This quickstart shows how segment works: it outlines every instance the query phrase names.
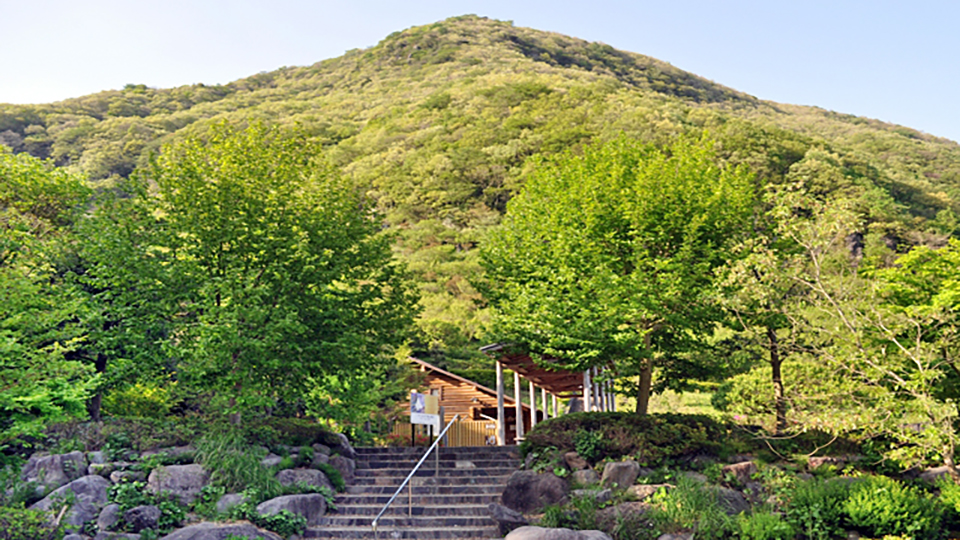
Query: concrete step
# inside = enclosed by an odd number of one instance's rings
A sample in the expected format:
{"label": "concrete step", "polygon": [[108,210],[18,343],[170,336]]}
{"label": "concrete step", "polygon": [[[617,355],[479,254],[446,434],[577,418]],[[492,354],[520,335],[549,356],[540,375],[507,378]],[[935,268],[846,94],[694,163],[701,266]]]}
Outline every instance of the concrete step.
{"label": "concrete step", "polygon": [[[500,494],[495,492],[488,494],[452,494],[430,495],[414,495],[412,501],[413,506],[434,505],[459,505],[463,504],[476,505],[499,502]],[[335,503],[338,509],[356,505],[385,505],[390,499],[393,494],[371,495],[341,495],[336,496]],[[402,493],[396,500],[394,504],[403,505],[407,504],[406,496]]]}
{"label": "concrete step", "polygon": [[[408,516],[412,509],[412,516],[489,516],[488,505],[484,504],[471,505],[465,504],[453,506],[437,505],[420,505],[408,509],[406,500],[398,500],[385,512],[384,516],[397,517]],[[340,516],[364,516],[371,520],[383,509],[383,504],[352,504],[347,506],[338,506],[336,514],[329,514]]]}
{"label": "concrete step", "polygon": [[[420,468],[435,468],[439,465],[440,470],[453,469],[481,469],[491,467],[518,467],[521,461],[512,459],[442,459],[437,462],[431,456],[422,464]],[[363,459],[356,462],[356,469],[402,469],[411,470],[419,461],[414,459],[377,459]]]}
{"label": "concrete step", "polygon": [[323,528],[315,527],[307,528],[303,538],[340,539],[370,539],[374,538],[389,539],[423,539],[427,540],[440,539],[458,539],[463,540],[496,538],[498,533],[496,526],[482,527],[428,527],[424,528],[406,527],[378,527],[378,533],[374,533],[370,526],[365,527],[327,527]]}
{"label": "concrete step", "polygon": [[[444,485],[417,485],[405,487],[402,493],[404,495],[410,491],[415,495],[428,494],[471,494],[502,493],[503,489],[503,484],[492,484]],[[347,487],[345,494],[387,494],[392,495],[398,487],[393,485],[373,486],[360,486],[354,485]]]}
{"label": "concrete step", "polygon": [[[425,517],[417,516],[412,517],[404,516],[385,516],[380,519],[377,527],[431,528],[454,527],[486,527],[496,523],[488,516],[429,516]],[[334,514],[329,514],[321,518],[317,528],[368,527],[372,525],[373,516],[342,516]]]}
{"label": "concrete step", "polygon": [[[439,472],[439,477],[469,477],[508,476],[517,469],[514,467],[491,467],[480,469],[441,469]],[[357,469],[355,472],[355,478],[374,477],[384,477],[388,476],[399,477],[405,477],[410,473],[410,469],[390,468],[392,469]],[[424,466],[415,473],[414,477],[432,477],[437,476],[437,472],[431,467]]]}
{"label": "concrete step", "polygon": [[[465,476],[415,477],[410,480],[413,486],[453,485],[479,485],[494,484],[505,485],[510,475],[503,475],[501,476],[481,476],[473,477]],[[392,486],[395,490],[403,481],[406,476],[375,476],[355,478],[351,485],[354,486]]]}

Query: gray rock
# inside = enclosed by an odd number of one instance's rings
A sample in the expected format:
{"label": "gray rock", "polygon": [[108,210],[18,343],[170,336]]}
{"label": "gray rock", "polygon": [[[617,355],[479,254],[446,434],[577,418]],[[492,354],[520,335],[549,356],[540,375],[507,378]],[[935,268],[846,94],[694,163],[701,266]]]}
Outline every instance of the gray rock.
{"label": "gray rock", "polygon": [[141,505],[133,508],[124,512],[124,520],[128,527],[134,532],[138,533],[145,529],[155,529],[161,516],[161,512],[158,507],[151,505]]}
{"label": "gray rock", "polygon": [[589,464],[586,460],[579,456],[578,452],[568,452],[564,454],[564,460],[571,470],[575,471],[589,468]]}
{"label": "gray rock", "polygon": [[144,471],[120,470],[112,471],[109,476],[110,481],[115,484],[144,481],[146,478]]}
{"label": "gray rock", "polygon": [[948,478],[956,474],[950,467],[946,466],[927,469],[920,473],[918,478],[921,480],[930,484],[934,484],[941,478],[946,477]]}
{"label": "gray rock", "polygon": [[662,489],[665,490],[671,490],[674,486],[667,484],[637,484],[629,487],[627,491],[641,501],[642,501],[650,497],[658,491]]}
{"label": "gray rock", "polygon": [[209,473],[199,464],[158,467],[150,473],[147,484],[147,489],[155,493],[159,493],[163,491],[169,491],[185,505],[190,505],[197,496],[202,488],[209,480]]}
{"label": "gray rock", "polygon": [[179,529],[161,538],[160,540],[224,540],[230,536],[246,538],[250,540],[260,539],[265,540],[284,540],[279,535],[256,527],[249,523],[233,523],[229,524],[203,522]]}
{"label": "gray rock", "polygon": [[517,512],[499,504],[493,503],[488,505],[488,511],[492,519],[497,522],[500,536],[506,535],[516,528],[528,525],[528,522],[521,513]]}
{"label": "gray rock", "polygon": [[261,465],[268,468],[279,466],[283,459],[281,456],[272,453],[268,453],[261,461]]}
{"label": "gray rock", "polygon": [[343,433],[337,433],[336,436],[338,440],[338,444],[330,450],[334,453],[338,453],[342,456],[355,460],[357,458],[357,454],[351,445],[348,438]]}
{"label": "gray rock", "polygon": [[645,516],[651,507],[647,503],[631,501],[633,502],[625,502],[598,510],[596,514],[597,522],[599,527],[604,530],[613,530],[618,526],[622,527],[626,524],[630,524],[635,527],[643,527],[647,522]]}
{"label": "gray rock", "polygon": [[687,533],[682,532],[680,533],[670,533],[661,535],[657,540],[694,540],[694,533],[691,532]]}
{"label": "gray rock", "polygon": [[329,464],[330,459],[330,455],[317,452],[314,457],[310,465],[315,468],[319,468],[323,464]]}
{"label": "gray rock", "polygon": [[751,461],[746,461],[723,466],[721,471],[724,478],[733,477],[739,485],[743,486],[752,480],[752,476],[758,472],[756,464]]}
{"label": "gray rock", "polygon": [[613,493],[611,489],[604,489],[600,490],[592,489],[579,489],[571,492],[571,495],[580,498],[589,498],[594,500],[599,504],[603,504],[610,501],[612,499]]}
{"label": "gray rock", "polygon": [[286,486],[298,484],[304,484],[318,487],[323,486],[334,492],[333,486],[327,477],[321,471],[313,469],[297,468],[299,469],[290,469],[281,471],[275,476],[282,486]]}
{"label": "gray rock", "polygon": [[119,514],[120,506],[114,503],[104,506],[96,520],[96,524],[99,531],[107,531],[114,527],[114,526],[119,520],[120,516]]}
{"label": "gray rock", "polygon": [[70,534],[66,534],[63,538],[62,540],[84,540],[83,537],[77,534],[72,533]]}
{"label": "gray rock", "polygon": [[96,475],[101,476],[105,478],[109,478],[112,473],[116,470],[115,464],[111,463],[91,463],[87,468],[87,475]]}
{"label": "gray rock", "polygon": [[833,466],[839,468],[844,466],[846,462],[845,458],[832,456],[816,456],[808,459],[807,466],[808,470],[813,470],[825,466]]}
{"label": "gray rock", "polygon": [[140,540],[141,536],[139,533],[104,532],[100,531],[94,538],[94,540]]}
{"label": "gray rock", "polygon": [[94,451],[86,453],[87,460],[89,464],[103,464],[108,462],[107,457],[105,452],[101,451]]}
{"label": "gray rock", "polygon": [[329,464],[340,472],[343,479],[347,484],[352,483],[354,479],[356,466],[355,460],[341,455],[335,455],[329,458]]}
{"label": "gray rock", "polygon": [[319,524],[321,519],[326,511],[326,501],[322,494],[301,494],[297,495],[287,495],[268,500],[256,506],[256,512],[262,516],[267,516],[276,514],[283,510],[287,510],[295,514],[301,515],[307,519],[308,526],[314,526]]}
{"label": "gray rock", "polygon": [[185,454],[195,453],[196,449],[190,445],[185,445],[183,446],[178,446],[161,448],[154,450],[143,452],[140,458],[146,458],[153,455],[165,455],[172,458],[175,458]]}
{"label": "gray rock", "polygon": [[524,526],[513,530],[507,535],[504,540],[612,540],[611,537],[600,531],[576,531],[564,528],[545,528],[533,526]]}
{"label": "gray rock", "polygon": [[331,454],[331,448],[325,445],[318,443],[316,443],[311,446],[316,452],[318,454],[322,454],[328,456]]}
{"label": "gray rock", "polygon": [[601,480],[601,484],[605,486],[617,487],[621,489],[624,489],[634,484],[638,477],[640,468],[638,463],[629,459],[628,461],[607,463],[604,468]]}
{"label": "gray rock", "polygon": [[234,493],[224,494],[217,502],[216,507],[218,513],[223,514],[227,514],[231,509],[247,500],[242,494]]}
{"label": "gray rock", "polygon": [[76,451],[65,454],[49,455],[37,455],[31,456],[27,463],[23,466],[21,473],[21,480],[25,482],[36,482],[42,484],[49,490],[56,489],[85,475],[88,465],[83,452]]}
{"label": "gray rock", "polygon": [[706,484],[709,480],[706,476],[700,473],[692,471],[681,471],[681,475],[688,479],[701,484]]}
{"label": "gray rock", "polygon": [[67,531],[79,531],[82,527],[84,522],[91,521],[97,518],[101,510],[108,501],[108,494],[109,482],[100,476],[88,475],[77,479],[55,490],[42,500],[32,505],[30,509],[48,511],[60,501],[66,500],[72,493],[75,498],[75,502],[67,512],[62,521]]}
{"label": "gray rock", "polygon": [[569,487],[565,481],[551,473],[538,474],[531,471],[516,471],[509,478],[501,497],[501,503],[508,508],[523,513],[529,513],[541,510],[545,505],[558,504],[566,500]]}
{"label": "gray rock", "polygon": [[736,515],[741,513],[750,509],[750,504],[742,493],[736,490],[720,487],[716,489],[719,501],[728,515]]}
{"label": "gray rock", "polygon": [[571,477],[573,482],[577,484],[586,486],[598,483],[600,479],[599,475],[592,469],[585,469],[583,470],[578,470],[574,471]]}

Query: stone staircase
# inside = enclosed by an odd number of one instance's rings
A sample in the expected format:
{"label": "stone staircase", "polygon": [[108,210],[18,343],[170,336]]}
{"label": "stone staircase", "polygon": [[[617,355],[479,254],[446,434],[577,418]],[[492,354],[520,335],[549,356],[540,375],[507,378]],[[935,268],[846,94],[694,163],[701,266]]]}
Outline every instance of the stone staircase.
{"label": "stone staircase", "polygon": [[[436,474],[434,455],[430,456],[412,480],[412,496],[406,487],[379,521],[377,536],[382,539],[467,539],[494,538],[498,536],[496,523],[488,516],[487,504],[498,501],[508,478],[520,465],[516,447],[485,447],[438,448],[440,453],[439,474]],[[303,538],[375,538],[371,523],[427,448],[357,448],[356,478],[336,500],[337,512],[328,513],[320,524],[307,530]]]}

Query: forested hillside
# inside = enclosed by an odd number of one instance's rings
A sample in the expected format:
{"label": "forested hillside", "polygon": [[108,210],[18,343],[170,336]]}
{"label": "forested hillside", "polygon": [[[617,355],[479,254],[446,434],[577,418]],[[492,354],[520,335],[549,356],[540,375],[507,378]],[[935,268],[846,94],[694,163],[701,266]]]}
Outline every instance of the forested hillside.
{"label": "forested hillside", "polygon": [[454,363],[477,349],[486,318],[483,300],[471,283],[481,273],[476,249],[486,230],[500,221],[509,199],[525,181],[529,156],[576,150],[586,143],[613,139],[622,133],[641,142],[664,146],[680,134],[707,131],[716,142],[720,160],[748,166],[761,186],[800,181],[814,196],[850,198],[867,222],[866,241],[894,246],[925,243],[938,245],[957,230],[960,207],[960,145],[903,127],[815,108],[766,102],[683,71],[661,61],[604,45],[467,15],[391,34],[376,46],[305,67],[284,68],[219,86],[196,85],[170,89],[153,89],[138,85],[45,105],[0,105],[0,142],[16,152],[29,152],[86,177],[94,188],[108,189],[146,165],[164,143],[190,135],[204,136],[215,123],[245,124],[253,120],[298,127],[325,151],[342,173],[363,187],[398,233],[393,251],[414,273],[422,295],[416,347]]}

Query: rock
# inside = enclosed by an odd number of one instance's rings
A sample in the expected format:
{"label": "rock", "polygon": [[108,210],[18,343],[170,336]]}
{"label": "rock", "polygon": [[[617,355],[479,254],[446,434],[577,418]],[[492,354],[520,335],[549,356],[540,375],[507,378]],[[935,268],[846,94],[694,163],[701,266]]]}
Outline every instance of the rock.
{"label": "rock", "polygon": [[267,516],[276,514],[283,510],[287,510],[291,512],[306,517],[308,526],[314,526],[319,524],[321,519],[326,511],[326,501],[322,494],[300,494],[298,495],[287,495],[268,500],[258,505],[256,508],[257,513],[263,516]]}
{"label": "rock", "polygon": [[658,491],[662,489],[667,491],[673,488],[674,486],[667,484],[637,484],[629,487],[627,491],[641,501],[642,501],[650,497]]}
{"label": "rock", "polygon": [[319,468],[323,464],[328,464],[331,457],[327,454],[323,454],[318,452],[314,456],[313,460],[310,465],[315,468]]}
{"label": "rock", "polygon": [[96,524],[99,531],[107,531],[114,527],[114,525],[118,522],[120,517],[119,512],[120,506],[114,503],[104,506],[96,520]]}
{"label": "rock", "polygon": [[155,455],[164,455],[172,458],[176,458],[186,454],[191,454],[196,452],[196,449],[190,445],[186,445],[182,446],[178,446],[161,448],[154,450],[143,452],[140,458],[146,458]]}
{"label": "rock", "polygon": [[75,497],[75,502],[65,515],[62,521],[67,531],[79,531],[85,522],[93,520],[97,518],[101,510],[108,503],[108,489],[110,485],[106,479],[95,475],[88,475],[77,479],[59,488],[40,501],[31,506],[30,509],[48,511],[59,501],[65,500],[71,492]]}
{"label": "rock", "polygon": [[603,504],[610,501],[612,499],[613,493],[611,489],[604,489],[600,490],[592,489],[579,489],[571,492],[571,495],[581,498],[590,498],[594,500],[599,504]]}
{"label": "rock", "polygon": [[131,482],[139,482],[145,480],[146,476],[143,471],[137,471],[125,470],[119,471],[113,471],[109,476],[110,481],[115,484]]}
{"label": "rock", "polygon": [[708,483],[708,478],[703,474],[692,471],[681,471],[680,474],[688,479],[698,483],[704,484]]}
{"label": "rock", "polygon": [[516,471],[509,478],[501,497],[502,504],[511,509],[523,513],[529,513],[541,510],[545,506],[565,502],[569,488],[566,482],[552,473],[539,474],[529,471]]}
{"label": "rock", "polygon": [[348,484],[354,481],[355,471],[356,465],[354,459],[349,458],[341,455],[335,455],[329,458],[329,464],[340,472],[343,479]]}
{"label": "rock", "polygon": [[155,529],[161,516],[161,512],[158,507],[151,505],[141,505],[133,508],[124,512],[124,520],[128,527],[134,532],[139,532],[145,529]]}
{"label": "rock", "polygon": [[[104,532],[99,532],[94,538],[94,540],[140,540],[141,536],[139,533]],[[67,540],[65,536],[64,540]]]}
{"label": "rock", "polygon": [[605,486],[617,487],[621,489],[624,489],[634,484],[638,477],[640,468],[638,463],[629,459],[628,461],[607,463],[604,468],[601,480],[601,484]]}
{"label": "rock", "polygon": [[261,539],[266,540],[283,540],[283,538],[275,533],[260,529],[249,523],[233,523],[229,524],[203,522],[188,526],[177,530],[161,538],[160,540],[224,540],[230,536],[244,538],[251,540]]}
{"label": "rock", "polygon": [[268,453],[261,461],[261,465],[268,468],[279,466],[283,459],[281,456],[272,453]]}
{"label": "rock", "polygon": [[333,492],[335,491],[332,484],[322,471],[313,469],[297,468],[299,469],[290,469],[281,471],[275,476],[282,486],[288,486],[301,483],[313,486],[325,486]]}
{"label": "rock", "polygon": [[72,533],[64,536],[62,540],[84,540],[83,537],[77,534]]}
{"label": "rock", "polygon": [[719,502],[724,508],[728,515],[736,515],[741,513],[750,509],[750,504],[742,493],[736,490],[720,487],[717,490]]}
{"label": "rock", "polygon": [[162,466],[155,469],[150,473],[147,483],[147,489],[155,493],[159,493],[163,491],[169,491],[184,504],[189,506],[194,500],[202,488],[209,480],[209,473],[199,464]]}
{"label": "rock", "polygon": [[678,533],[670,533],[659,536],[657,540],[694,540],[694,532],[680,532]]}
{"label": "rock", "polygon": [[87,468],[87,475],[98,475],[108,479],[112,473],[116,470],[116,465],[113,463],[92,463]]}
{"label": "rock", "polygon": [[940,478],[953,476],[955,474],[951,468],[947,466],[938,467],[927,469],[920,473],[918,478],[921,480],[930,484],[935,484]]}
{"label": "rock", "polygon": [[727,458],[727,462],[732,464],[737,463],[748,461],[752,461],[756,458],[749,454],[735,454]]}
{"label": "rock", "polygon": [[331,448],[325,445],[318,443],[316,443],[310,446],[315,450],[315,453],[329,456],[331,453]]}
{"label": "rock", "polygon": [[564,454],[564,460],[571,470],[575,471],[589,468],[589,464],[586,460],[579,456],[578,452],[568,452]]}
{"label": "rock", "polygon": [[488,510],[491,518],[498,523],[499,533],[502,536],[506,535],[516,528],[528,525],[528,521],[524,518],[522,514],[499,504],[492,503],[488,505]]}
{"label": "rock", "polygon": [[216,507],[218,513],[223,514],[227,514],[234,507],[246,501],[246,497],[241,494],[235,493],[224,494],[217,502]]}
{"label": "rock", "polygon": [[105,452],[101,451],[93,451],[86,454],[87,462],[92,465],[93,464],[104,464],[108,462],[107,457]]}
{"label": "rock", "polygon": [[25,482],[36,482],[42,484],[49,490],[54,490],[72,481],[84,476],[87,471],[87,464],[84,453],[77,451],[65,454],[49,455],[37,455],[31,456],[27,463],[23,466],[21,473],[21,480]]}
{"label": "rock", "polygon": [[574,471],[571,477],[573,482],[580,485],[587,486],[595,484],[599,482],[599,476],[593,469],[585,469],[583,470],[578,470]]}
{"label": "rock", "polygon": [[336,436],[339,444],[331,448],[331,451],[347,458],[355,460],[357,458],[357,454],[351,445],[348,438],[343,433],[337,433]]}
{"label": "rock", "polygon": [[[622,528],[625,524],[637,528],[646,526],[647,522],[645,515],[651,506],[642,502],[625,502],[617,505],[608,507],[598,510],[596,514],[597,523],[603,530],[612,530],[619,525]],[[629,528],[630,532],[639,532]]]}
{"label": "rock", "polygon": [[823,466],[833,466],[839,468],[844,466],[846,462],[845,458],[832,456],[816,456],[808,459],[807,468],[811,471]]}
{"label": "rock", "polygon": [[545,528],[533,526],[525,526],[515,529],[507,534],[504,540],[612,540],[611,537],[600,531],[576,531],[564,528]]}
{"label": "rock", "polygon": [[736,479],[736,482],[741,486],[746,484],[752,480],[752,476],[758,472],[756,464],[751,461],[745,461],[737,463],[723,466],[721,471],[724,478],[725,479],[731,476]]}

